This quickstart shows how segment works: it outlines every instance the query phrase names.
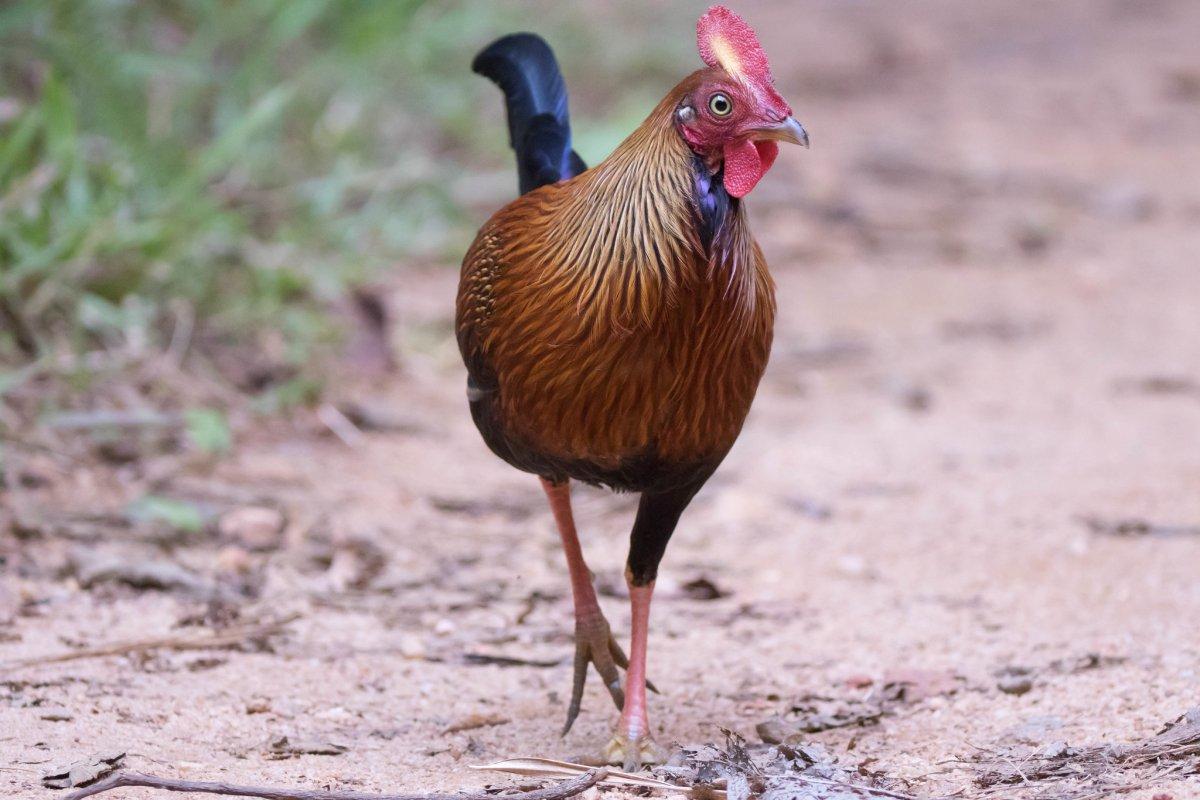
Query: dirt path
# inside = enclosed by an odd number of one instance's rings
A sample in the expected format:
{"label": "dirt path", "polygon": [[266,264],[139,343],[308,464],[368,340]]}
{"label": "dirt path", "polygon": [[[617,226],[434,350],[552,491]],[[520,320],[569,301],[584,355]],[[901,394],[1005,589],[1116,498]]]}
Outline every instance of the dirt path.
{"label": "dirt path", "polygon": [[[966,760],[984,748],[1143,741],[1200,699],[1200,271],[1200,60],[1195,45],[1200,6],[1183,1],[1129,2],[864,4],[827,2],[743,4],[776,58],[779,83],[814,136],[811,153],[788,153],[751,201],[755,225],[779,281],[780,323],[771,367],[742,441],[687,515],[668,553],[653,616],[650,671],[665,693],[652,699],[652,720],[662,744],[718,742],[724,726],[757,741],[756,726],[813,693],[843,712],[898,681],[909,689],[877,723],[804,734],[804,739],[924,796],[974,788]],[[102,750],[125,750],[140,769],[202,778],[390,790],[476,786],[490,780],[466,766],[521,755],[570,757],[596,749],[615,716],[594,684],[573,733],[558,739],[569,682],[570,602],[552,524],[535,482],[487,455],[465,412],[462,371],[449,332],[455,271],[398,273],[394,292],[405,373],[386,388],[347,386],[342,394],[398,416],[403,424],[344,445],[314,420],[246,435],[234,459],[177,485],[227,504],[248,505],[258,494],[282,505],[291,521],[285,539],[258,553],[203,537],[163,551],[127,541],[90,542],[88,553],[146,554],[254,584],[259,599],[239,602],[241,619],[299,614],[283,633],[235,650],[155,653],[11,670],[0,676],[0,786],[12,797],[47,797],[37,778],[46,767]],[[183,592],[139,592],[102,583],[86,592],[54,570],[84,545],[23,541],[19,576],[5,582],[24,610],[0,630],[0,662],[123,639],[163,635],[203,606]],[[585,489],[576,492],[581,529],[614,626],[628,636],[620,573],[634,501]],[[104,477],[79,475],[33,499],[44,505],[108,486]],[[345,753],[277,758],[269,742],[284,735],[293,743],[341,743]],[[1195,776],[1128,796],[1200,797]],[[541,665],[477,663],[499,654]],[[725,596],[702,597],[704,578]]]}

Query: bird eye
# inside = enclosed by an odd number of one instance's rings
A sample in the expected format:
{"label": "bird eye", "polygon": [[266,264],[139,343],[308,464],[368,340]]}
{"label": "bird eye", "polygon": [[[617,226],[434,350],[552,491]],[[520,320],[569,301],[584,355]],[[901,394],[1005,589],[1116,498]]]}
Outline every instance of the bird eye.
{"label": "bird eye", "polygon": [[728,116],[732,111],[733,106],[731,101],[725,94],[717,92],[711,96],[708,103],[709,109],[715,116],[720,117]]}

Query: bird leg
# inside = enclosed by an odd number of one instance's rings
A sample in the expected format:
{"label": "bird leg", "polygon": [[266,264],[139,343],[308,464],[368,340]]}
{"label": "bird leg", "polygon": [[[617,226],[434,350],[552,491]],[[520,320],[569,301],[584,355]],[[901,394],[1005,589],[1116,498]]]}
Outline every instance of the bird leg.
{"label": "bird leg", "polygon": [[630,656],[627,672],[627,691],[616,731],[604,751],[604,758],[610,763],[623,765],[622,769],[628,772],[638,771],[644,763],[656,763],[661,757],[650,733],[647,708],[646,658],[647,654],[650,606],[654,582],[639,586],[634,584],[632,576],[626,573],[631,601],[632,630]]}
{"label": "bird leg", "polygon": [[572,693],[563,734],[568,733],[580,711],[589,664],[594,664],[618,709],[623,708],[625,701],[618,668],[629,665],[626,656],[611,634],[610,627],[600,607],[592,581],[592,575],[585,562],[574,523],[570,502],[570,485],[567,481],[557,484],[543,478],[541,482],[550,504],[560,536],[567,561],[574,603],[576,645]]}

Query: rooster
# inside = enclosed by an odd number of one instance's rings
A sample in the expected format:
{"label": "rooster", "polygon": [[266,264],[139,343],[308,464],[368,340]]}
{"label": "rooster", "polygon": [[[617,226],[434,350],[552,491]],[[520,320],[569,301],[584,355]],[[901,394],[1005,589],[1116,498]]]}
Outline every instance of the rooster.
{"label": "rooster", "polygon": [[[660,560],[684,509],[725,457],[740,432],[768,360],[775,311],[774,290],[761,250],[751,235],[742,201],[776,160],[779,141],[808,146],[808,136],[776,89],[765,54],[749,24],[725,7],[713,6],[697,22],[698,49],[706,67],[684,78],[607,158],[590,170],[572,149],[566,88],[552,51],[542,39],[527,32],[502,37],[478,54],[472,68],[497,84],[505,94],[510,142],[516,154],[521,197],[498,210],[483,226],[464,258],[456,308],[456,337],[468,371],[467,395],[473,420],[491,451],[520,470],[539,476],[565,550],[575,611],[574,681],[563,735],[579,714],[588,667],[595,666],[622,715],[603,754],[606,760],[633,769],[658,758],[648,722],[646,663],[650,602]],[[624,571],[631,601],[631,643],[628,657],[613,637],[598,602],[572,518],[570,480],[641,494]]]}

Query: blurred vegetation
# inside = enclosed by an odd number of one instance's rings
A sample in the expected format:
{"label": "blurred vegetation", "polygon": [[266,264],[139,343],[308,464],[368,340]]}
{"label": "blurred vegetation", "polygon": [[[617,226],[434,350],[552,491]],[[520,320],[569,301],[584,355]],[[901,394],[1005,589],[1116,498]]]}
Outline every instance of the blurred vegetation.
{"label": "blurred vegetation", "polygon": [[644,39],[615,32],[610,21],[619,17],[628,31],[643,30],[669,11],[619,3],[585,9],[551,2],[502,4],[403,0],[12,0],[0,6],[0,397],[47,371],[67,371],[73,389],[86,388],[89,379],[115,351],[131,358],[175,348],[197,351],[241,347],[291,365],[312,364],[314,352],[336,338],[337,324],[329,312],[349,288],[413,262],[455,263],[480,216],[471,204],[498,205],[514,190],[496,91],[468,70],[476,48],[502,32],[531,28],[547,35],[563,56],[585,158],[598,159],[635,124],[690,58],[689,14],[682,15],[677,46],[646,48]]}

